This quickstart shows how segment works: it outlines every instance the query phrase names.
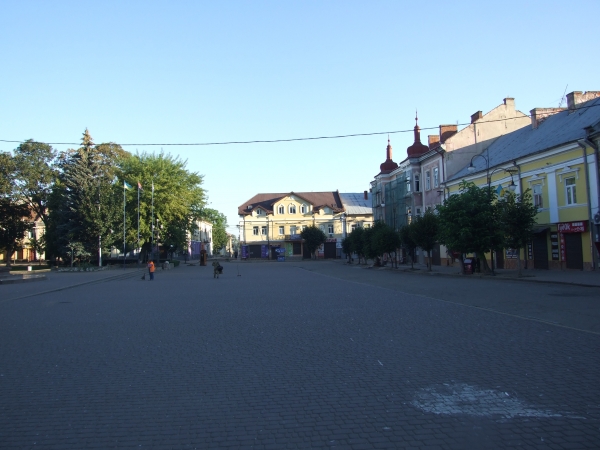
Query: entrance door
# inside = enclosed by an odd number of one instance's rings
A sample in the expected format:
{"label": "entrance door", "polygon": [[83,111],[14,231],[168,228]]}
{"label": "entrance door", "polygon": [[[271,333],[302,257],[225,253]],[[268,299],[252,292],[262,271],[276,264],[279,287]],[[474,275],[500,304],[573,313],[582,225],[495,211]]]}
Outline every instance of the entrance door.
{"label": "entrance door", "polygon": [[432,250],[432,265],[441,265],[440,246],[440,244],[435,244],[435,245]]}
{"label": "entrance door", "polygon": [[303,259],[311,259],[311,255],[309,251],[308,250],[307,246],[304,243],[302,246],[303,251],[302,256],[303,254]]}
{"label": "entrance door", "polygon": [[261,245],[249,245],[249,256],[247,256],[251,259],[257,258],[260,259],[261,257]]}
{"label": "entrance door", "polygon": [[324,245],[324,258],[327,259],[336,258],[336,243],[334,242],[326,242]]}
{"label": "entrance door", "polygon": [[532,243],[533,247],[534,269],[549,269],[548,258],[548,251],[547,236],[545,230],[544,232],[535,234],[534,235]]}
{"label": "entrance door", "polygon": [[299,255],[302,253],[301,248],[302,246],[300,242],[293,242],[293,255]]}
{"label": "entrance door", "polygon": [[496,268],[499,269],[504,269],[504,249],[502,249],[495,252],[496,258]]}
{"label": "entrance door", "polygon": [[571,269],[576,269],[583,270],[583,255],[581,233],[564,233],[565,244],[566,268]]}

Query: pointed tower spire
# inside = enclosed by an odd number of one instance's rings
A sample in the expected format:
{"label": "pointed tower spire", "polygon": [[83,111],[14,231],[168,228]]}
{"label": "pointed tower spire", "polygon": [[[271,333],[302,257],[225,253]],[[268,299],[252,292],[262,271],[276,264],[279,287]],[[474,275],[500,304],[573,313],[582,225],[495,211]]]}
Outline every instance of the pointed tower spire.
{"label": "pointed tower spire", "polygon": [[419,156],[427,152],[429,149],[427,146],[422,144],[420,138],[420,128],[418,124],[418,110],[416,109],[415,117],[414,138],[414,144],[407,148],[407,152],[409,157],[414,157]]}

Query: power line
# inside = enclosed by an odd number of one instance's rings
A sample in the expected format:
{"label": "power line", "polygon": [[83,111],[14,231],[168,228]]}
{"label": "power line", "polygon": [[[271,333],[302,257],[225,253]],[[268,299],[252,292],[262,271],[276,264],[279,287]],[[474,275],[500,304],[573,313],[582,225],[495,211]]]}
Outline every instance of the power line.
{"label": "power line", "polygon": [[[294,138],[282,139],[262,140],[232,141],[193,143],[129,143],[117,144],[123,147],[126,146],[206,146],[262,144],[292,142],[318,140],[335,139],[358,137],[406,133],[413,132],[414,129],[376,132],[326,136]],[[34,141],[10,140],[0,139],[0,142],[21,144],[27,142],[39,144],[56,145],[80,145],[80,142],[75,143],[71,142],[50,142]],[[476,121],[477,125],[481,124],[507,121],[521,118],[519,117],[514,117],[501,119],[482,121]],[[578,107],[574,110],[578,111],[594,107],[599,107],[600,103],[594,105]],[[434,127],[418,127],[422,130],[431,130],[438,129],[439,125]],[[467,126],[473,123],[457,123],[456,126]],[[531,117],[531,115],[524,114],[522,117]]]}

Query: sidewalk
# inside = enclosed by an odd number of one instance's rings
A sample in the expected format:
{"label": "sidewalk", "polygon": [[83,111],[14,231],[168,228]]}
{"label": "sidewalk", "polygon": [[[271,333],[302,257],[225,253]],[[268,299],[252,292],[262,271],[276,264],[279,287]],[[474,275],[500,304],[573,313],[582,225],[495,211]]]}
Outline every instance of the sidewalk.
{"label": "sidewalk", "polygon": [[[496,275],[494,276],[488,274],[478,273],[467,275],[462,275],[460,266],[457,264],[453,266],[439,266],[433,265],[430,272],[424,264],[414,264],[414,270],[412,270],[410,264],[400,264],[397,269],[393,269],[389,266],[381,267],[373,267],[370,265],[362,265],[365,269],[369,268],[373,270],[392,270],[410,274],[426,276],[450,276],[497,279],[507,279],[515,281],[545,283],[550,283],[570,285],[592,287],[600,287],[600,271],[562,270],[556,270],[522,269],[522,276],[518,277],[518,270],[500,269],[495,270]],[[346,265],[346,261],[337,259],[336,261]]]}

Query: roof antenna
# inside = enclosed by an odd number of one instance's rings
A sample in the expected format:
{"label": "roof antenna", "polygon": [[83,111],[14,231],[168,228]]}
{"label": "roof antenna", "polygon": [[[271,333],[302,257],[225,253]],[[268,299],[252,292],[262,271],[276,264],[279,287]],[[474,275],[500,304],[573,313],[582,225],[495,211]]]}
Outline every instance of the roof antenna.
{"label": "roof antenna", "polygon": [[564,100],[565,98],[566,92],[568,88],[568,84],[567,84],[564,91],[563,96],[562,96],[559,104],[558,107],[561,108]]}

